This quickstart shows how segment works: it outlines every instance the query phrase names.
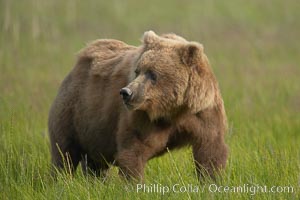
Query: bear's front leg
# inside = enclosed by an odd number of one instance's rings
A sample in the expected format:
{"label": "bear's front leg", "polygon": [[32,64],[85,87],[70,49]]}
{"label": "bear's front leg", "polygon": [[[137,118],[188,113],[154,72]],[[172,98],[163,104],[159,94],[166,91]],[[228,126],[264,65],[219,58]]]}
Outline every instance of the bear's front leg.
{"label": "bear's front leg", "polygon": [[227,157],[228,151],[227,146],[224,141],[223,137],[220,135],[212,141],[209,141],[209,142],[205,144],[201,144],[200,142],[193,145],[193,152],[194,160],[196,167],[197,174],[200,181],[203,181],[203,178],[207,176],[207,175],[213,179],[215,179],[215,174],[220,172],[220,170],[224,169],[226,164]]}
{"label": "bear's front leg", "polygon": [[119,151],[116,159],[119,167],[119,174],[127,179],[127,180],[132,178],[136,180],[136,181],[143,182],[144,174],[144,168],[147,161],[143,156],[142,151],[139,151],[138,148],[132,148],[128,149],[123,149]]}
{"label": "bear's front leg", "polygon": [[148,160],[166,149],[166,146],[170,132],[170,129],[155,129],[150,131],[146,131],[142,133],[136,130],[128,132],[121,132],[124,134],[119,133],[118,142],[118,153],[116,159],[117,164],[120,168],[120,174],[128,179],[132,178],[137,180],[143,182],[144,172],[144,168]]}

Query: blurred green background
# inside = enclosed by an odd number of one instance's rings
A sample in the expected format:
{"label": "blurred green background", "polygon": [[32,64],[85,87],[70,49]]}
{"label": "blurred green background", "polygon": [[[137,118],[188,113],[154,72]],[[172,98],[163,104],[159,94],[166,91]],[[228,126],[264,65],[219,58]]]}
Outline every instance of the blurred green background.
{"label": "blurred green background", "polygon": [[[118,178],[113,176],[107,185],[98,180],[88,180],[80,175],[74,179],[63,176],[54,185],[48,173],[50,163],[49,144],[47,133],[47,117],[49,108],[63,79],[72,68],[76,60],[76,53],[90,41],[100,38],[114,38],[133,45],[139,45],[144,31],[152,30],[159,34],[171,32],[178,34],[188,39],[202,43],[209,58],[220,85],[228,116],[229,130],[226,138],[231,150],[227,169],[220,184],[227,185],[240,185],[244,183],[266,185],[292,185],[295,189],[294,193],[257,194],[258,199],[299,199],[300,167],[300,41],[300,3],[295,0],[260,0],[246,1],[236,0],[228,1],[206,0],[201,1],[191,0],[142,1],[134,0],[127,1],[115,0],[108,1],[96,0],[81,1],[77,0],[0,0],[0,199],[54,199],[58,198],[69,199],[93,199],[121,197],[125,199],[136,198],[161,198],[160,194],[141,194],[125,192]],[[185,183],[197,183],[189,148],[150,161],[146,171],[146,178],[149,183],[158,182],[165,184],[174,184],[178,180]],[[253,196],[247,193],[214,194],[207,191],[200,194],[169,194],[169,198],[201,198],[232,199],[241,198],[248,199]],[[174,163],[178,170],[174,173],[170,172]],[[113,168],[112,175],[116,173]]]}

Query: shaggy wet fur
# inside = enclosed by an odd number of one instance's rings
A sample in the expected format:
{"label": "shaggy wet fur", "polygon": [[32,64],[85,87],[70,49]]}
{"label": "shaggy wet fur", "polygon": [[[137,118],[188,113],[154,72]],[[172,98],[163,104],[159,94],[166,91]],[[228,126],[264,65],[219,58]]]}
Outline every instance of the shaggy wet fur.
{"label": "shaggy wet fur", "polygon": [[[146,162],[150,159],[160,155],[169,150],[187,145],[192,146],[196,168],[200,177],[207,174],[213,177],[215,172],[225,167],[227,158],[227,147],[223,140],[226,129],[226,117],[223,102],[219,88],[201,44],[187,41],[183,38],[174,34],[156,35],[153,31],[149,31],[144,34],[142,45],[138,47],[130,46],[120,41],[107,39],[94,41],[79,53],[77,64],[63,82],[49,113],[49,130],[51,145],[52,162],[58,168],[63,168],[65,163],[71,164],[71,169],[75,170],[80,161],[85,172],[91,172],[97,175],[102,175],[108,168],[110,163],[119,166],[122,176],[143,179],[143,173]],[[129,100],[124,103],[118,92],[123,88],[129,90],[133,93]]]}

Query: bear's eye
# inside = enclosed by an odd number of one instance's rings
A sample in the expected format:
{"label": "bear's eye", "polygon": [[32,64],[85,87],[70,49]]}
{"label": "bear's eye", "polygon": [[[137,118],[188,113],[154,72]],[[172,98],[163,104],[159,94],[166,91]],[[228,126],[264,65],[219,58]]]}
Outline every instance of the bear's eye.
{"label": "bear's eye", "polygon": [[133,72],[135,72],[135,77],[136,77],[140,74],[140,70],[137,69]]}
{"label": "bear's eye", "polygon": [[153,71],[149,70],[146,72],[146,77],[150,79],[153,84],[155,84],[157,79],[157,76]]}

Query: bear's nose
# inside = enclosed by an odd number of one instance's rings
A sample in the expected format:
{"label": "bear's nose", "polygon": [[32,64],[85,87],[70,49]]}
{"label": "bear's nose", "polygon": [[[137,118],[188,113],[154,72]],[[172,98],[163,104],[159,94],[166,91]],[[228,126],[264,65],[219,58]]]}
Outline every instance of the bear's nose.
{"label": "bear's nose", "polygon": [[125,102],[126,103],[129,101],[133,93],[129,88],[125,87],[126,88],[122,88],[120,91],[120,94]]}

